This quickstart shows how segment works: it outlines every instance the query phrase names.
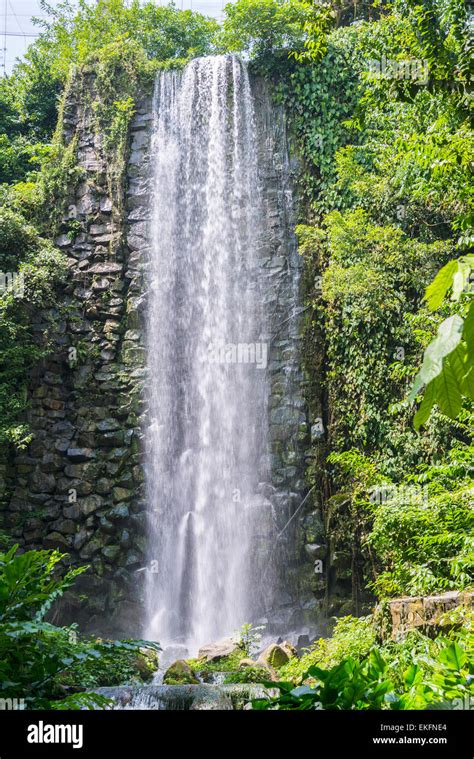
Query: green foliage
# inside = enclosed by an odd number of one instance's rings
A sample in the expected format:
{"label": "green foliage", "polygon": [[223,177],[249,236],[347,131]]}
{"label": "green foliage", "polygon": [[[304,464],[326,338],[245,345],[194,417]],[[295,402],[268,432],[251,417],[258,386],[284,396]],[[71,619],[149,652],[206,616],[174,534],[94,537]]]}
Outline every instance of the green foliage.
{"label": "green foliage", "polygon": [[354,56],[354,32],[348,29],[346,35],[335,33],[328,38],[326,54],[317,65],[302,65],[288,64],[277,86],[277,98],[285,107],[289,115],[291,133],[302,165],[300,192],[310,205],[319,211],[326,212],[341,205],[341,200],[334,188],[336,179],[336,168],[334,157],[337,150],[352,140],[354,132],[346,121],[357,105],[357,90],[359,62]]}
{"label": "green foliage", "polygon": [[44,59],[32,46],[23,61],[17,65],[11,76],[0,79],[0,183],[22,181],[39,170],[41,163],[41,153],[47,144],[55,128],[57,117],[57,103],[61,85],[58,79],[50,75]]}
{"label": "green foliage", "polygon": [[[355,606],[370,586],[383,596],[467,586],[472,573],[467,476],[457,471],[455,481],[431,483],[428,504],[406,504],[403,495],[426,466],[451,465],[448,452],[468,449],[471,382],[469,353],[470,301],[467,291],[436,314],[423,299],[424,290],[443,264],[456,278],[456,291],[461,292],[469,272],[465,255],[461,271],[454,261],[469,244],[472,230],[472,183],[470,175],[474,143],[466,111],[466,14],[461,2],[423,4],[409,1],[370,11],[370,19],[325,34],[307,27],[307,54],[298,58],[314,63],[296,66],[281,84],[278,95],[289,111],[293,137],[301,159],[305,213],[314,223],[298,226],[297,232],[306,270],[306,366],[314,377],[310,387],[329,408],[325,444],[315,446],[309,475],[328,496],[325,501],[325,523],[331,554],[344,564],[336,579],[338,592],[347,585]],[[407,396],[419,366],[419,355],[440,328],[440,339],[427,349],[428,365],[423,366],[412,397],[420,391],[425,377],[429,385],[415,423],[427,422],[422,435],[411,429],[412,407]],[[399,65],[415,60],[428,70],[428,81],[379,71],[383,60]],[[384,480],[399,493],[388,502],[373,504],[371,494]],[[354,10],[358,18],[368,19],[365,11]],[[444,517],[450,520],[450,529],[443,527]],[[455,426],[449,421],[459,411]]]}
{"label": "green foliage", "polygon": [[435,311],[441,306],[448,291],[451,291],[451,301],[458,305],[455,313],[445,319],[439,326],[436,338],[429,344],[424,353],[423,363],[416,377],[409,397],[412,401],[423,387],[425,388],[422,402],[415,416],[414,423],[417,429],[426,422],[435,403],[447,417],[455,419],[461,411],[464,395],[474,401],[474,302],[470,288],[470,276],[474,268],[474,256],[467,254],[456,261],[452,260],[441,269],[426,291],[425,298],[431,311]]}
{"label": "green foliage", "polygon": [[225,51],[247,52],[254,57],[267,56],[282,49],[294,50],[302,48],[305,36],[304,26],[311,16],[311,11],[308,5],[301,0],[238,0],[234,3],[230,3],[225,6],[225,16],[220,37],[220,45]]}
{"label": "green foliage", "polygon": [[390,376],[390,365],[397,357],[397,349],[402,346],[405,365],[416,358],[418,343],[406,314],[414,312],[425,283],[445,255],[446,244],[438,242],[427,244],[411,239],[396,225],[375,225],[361,208],[343,213],[335,211],[325,217],[328,265],[323,272],[322,295],[326,303],[326,333],[328,341],[328,381],[331,387],[330,401],[335,414],[331,434],[334,447],[357,445],[372,451],[388,443],[393,420],[386,412],[387,406],[397,398],[406,385],[405,377]]}
{"label": "green foliage", "polygon": [[28,255],[33,256],[39,253],[42,243],[39,238],[36,229],[23,217],[18,213],[4,206],[0,207],[0,270],[4,272],[9,271],[15,271],[19,265]]}
{"label": "green foliage", "polygon": [[265,626],[257,626],[247,623],[242,625],[236,634],[238,641],[238,645],[245,653],[249,657],[259,648],[262,636],[262,632],[265,628]]}
{"label": "green foliage", "polygon": [[317,4],[308,4],[310,13],[309,17],[305,20],[303,28],[305,33],[305,50],[302,52],[296,51],[292,53],[299,62],[309,61],[313,62],[322,60],[327,51],[327,37],[337,17],[337,12],[333,3],[322,2]]}
{"label": "green foliage", "polygon": [[[472,205],[472,187],[469,177],[473,146],[472,131],[456,96],[448,87],[441,91],[415,83],[410,79],[373,75],[370,65],[385,59],[391,61],[425,61],[417,31],[402,12],[393,12],[374,21],[336,30],[327,37],[327,53],[315,66],[299,66],[283,86],[288,92],[288,106],[297,131],[299,145],[313,179],[312,202],[317,209],[329,210],[348,200],[369,210],[380,221],[388,219],[414,229],[421,236],[445,231],[440,223],[459,223]],[[330,180],[320,185],[318,168],[323,156],[327,164],[326,175]],[[306,79],[308,85],[304,93],[295,91],[294,84]],[[329,95],[325,97],[325,79],[332,79]],[[324,145],[326,134],[330,140]]]}
{"label": "green foliage", "polygon": [[224,679],[224,684],[255,683],[262,683],[268,680],[268,669],[256,666],[254,667],[248,666],[242,668],[238,671],[227,674]]}
{"label": "green foliage", "polygon": [[[457,640],[437,639],[434,653],[410,664],[396,683],[392,676],[392,662],[376,648],[372,648],[369,654],[360,660],[349,656],[328,670],[314,665],[310,666],[302,677],[301,684],[295,687],[293,682],[265,683],[279,689],[279,695],[274,698],[253,700],[252,705],[254,709],[301,710],[328,709],[354,709],[358,710],[373,709],[424,709],[431,705],[449,702],[454,705],[474,695],[472,680],[474,672],[474,660],[472,656],[472,647],[461,638]],[[309,679],[314,685],[305,684]]]}
{"label": "green foliage", "polygon": [[87,567],[70,569],[61,574],[58,569],[65,556],[56,551],[30,551],[18,554],[16,544],[7,553],[0,553],[0,683],[2,698],[23,698],[27,708],[101,708],[109,702],[98,695],[81,692],[66,694],[71,685],[78,691],[101,684],[101,676],[113,680],[129,679],[132,660],[136,659],[142,647],[159,650],[159,645],[142,641],[85,641],[80,639],[74,627],[62,628],[45,621],[45,617],[62,594]]}
{"label": "green foliage", "polygon": [[[473,581],[474,555],[473,551],[472,470],[473,446],[468,442],[459,442],[446,453],[446,457],[437,463],[418,463],[417,469],[398,481],[389,480],[381,471],[371,458],[362,456],[356,449],[329,455],[329,462],[335,466],[335,480],[340,490],[329,500],[327,522],[333,543],[342,551],[349,541],[365,564],[363,578],[365,585],[373,589],[379,597],[387,598],[405,595],[422,595],[469,587]],[[459,434],[470,439],[472,435],[472,415],[467,414],[464,422],[459,424]]]}
{"label": "green foliage", "polygon": [[172,3],[161,7],[150,0],[143,2],[136,0],[128,3],[123,0],[100,0],[92,5],[82,0],[77,3],[62,2],[53,7],[43,0],[42,5],[50,17],[39,24],[44,28],[40,43],[50,51],[53,72],[57,72],[64,77],[68,74],[71,64],[82,64],[103,47],[125,40],[132,41],[143,50],[147,58],[162,61],[172,58],[187,58],[212,52],[214,39],[219,25],[214,19],[192,11],[181,11]]}
{"label": "green foliage", "polygon": [[203,672],[207,671],[212,672],[234,672],[238,671],[240,662],[246,655],[245,649],[240,649],[215,661],[208,662],[205,657],[197,659],[187,659],[186,662],[194,672]]}
{"label": "green foliage", "polygon": [[472,39],[469,33],[469,14],[467,5],[459,0],[448,0],[448,2],[439,2],[435,0],[397,0],[394,5],[404,16],[415,33],[420,54],[428,61],[433,84],[441,89],[447,85],[455,89],[460,105],[468,106],[468,89],[470,78],[470,55],[472,51]]}
{"label": "green foliage", "polygon": [[[67,201],[72,189],[82,175],[82,170],[77,163],[77,138],[73,138],[68,145],[64,144],[61,130],[62,120],[60,120],[58,128],[54,136],[48,158],[44,163],[37,181],[37,190],[42,202],[32,209],[37,222],[49,235],[57,233],[64,216]],[[48,215],[44,214],[43,203],[49,210]]]}
{"label": "green foliage", "polygon": [[67,570],[63,577],[55,577],[55,569],[64,557],[57,551],[31,551],[24,553],[17,553],[19,545],[15,545],[6,553],[0,555],[0,622],[4,623],[9,620],[17,622],[23,622],[27,620],[34,620],[33,624],[41,623],[52,604],[73,582],[78,575],[84,572],[85,568]]}
{"label": "green foliage", "polygon": [[[212,52],[218,24],[215,20],[196,12],[179,10],[172,4],[161,6],[151,1],[100,0],[92,5],[84,0],[74,3],[66,1],[52,6],[42,0],[41,6],[45,16],[36,21],[41,28],[39,38],[30,45],[23,59],[15,66],[12,74],[0,80],[0,182],[28,181],[37,175],[51,146],[51,139],[56,127],[61,99],[73,66],[80,66],[87,62],[101,50],[109,46],[126,49],[129,44],[141,50],[144,59],[155,62],[176,61]],[[118,126],[119,116],[110,127],[112,133]],[[120,96],[114,99],[123,104],[128,98]]]}
{"label": "green foliage", "polygon": [[317,665],[323,668],[332,668],[341,662],[344,658],[349,657],[359,660],[365,657],[376,642],[376,633],[372,617],[358,617],[347,616],[337,619],[330,638],[319,638],[301,658],[293,658],[279,670],[280,679],[299,682],[311,666]]}
{"label": "green foliage", "polygon": [[473,461],[474,446],[465,446],[450,449],[446,463],[423,467],[423,471],[403,485],[385,490],[387,497],[373,508],[373,528],[367,542],[374,548],[384,570],[376,578],[373,584],[379,597],[407,595],[421,595],[470,587],[474,579],[474,518],[472,492]]}
{"label": "green foliage", "polygon": [[[35,150],[26,136],[20,135],[16,137],[11,137],[6,134],[0,134],[0,182],[7,183],[27,177],[29,173],[33,168],[34,159],[31,152]],[[36,168],[40,167],[36,162]]]}
{"label": "green foliage", "polygon": [[[20,417],[26,406],[26,390],[29,372],[40,359],[47,354],[49,345],[48,328],[52,326],[54,313],[45,313],[55,302],[56,285],[63,279],[66,269],[64,257],[49,242],[40,236],[35,228],[19,213],[0,205],[0,271],[5,275],[8,271],[13,277],[14,286],[5,287],[3,281],[0,294],[0,444],[9,441],[21,445],[26,441],[28,432]],[[39,335],[33,331],[33,321],[38,318],[41,309],[43,313],[44,333]]]}
{"label": "green foliage", "polygon": [[158,656],[155,650],[148,648],[148,643],[144,641],[120,641],[120,645],[111,645],[106,641],[92,641],[86,645],[86,651],[89,646],[98,648],[101,654],[100,658],[92,657],[85,657],[74,662],[67,671],[61,674],[60,680],[63,687],[72,688],[87,688],[110,687],[116,685],[135,684],[139,685],[150,681],[158,666]]}

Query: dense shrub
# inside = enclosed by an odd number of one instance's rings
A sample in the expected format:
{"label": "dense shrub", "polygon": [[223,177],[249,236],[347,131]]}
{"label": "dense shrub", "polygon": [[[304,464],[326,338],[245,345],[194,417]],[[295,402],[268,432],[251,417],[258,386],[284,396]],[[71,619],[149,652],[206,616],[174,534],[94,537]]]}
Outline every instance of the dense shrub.
{"label": "dense shrub", "polygon": [[[137,668],[136,660],[142,647],[158,650],[157,644],[140,641],[110,641],[81,639],[74,626],[68,628],[58,627],[46,621],[47,616],[56,601],[87,567],[58,571],[64,556],[58,552],[44,550],[19,553],[17,544],[5,553],[0,553],[0,677],[3,698],[23,699],[26,708],[91,708],[102,707],[108,703],[106,699],[93,693],[87,693],[85,689],[115,682],[129,681]],[[146,674],[148,666],[145,662],[141,669]]]}
{"label": "dense shrub", "polygon": [[312,664],[302,678],[302,682],[311,680],[312,684],[295,685],[289,682],[271,683],[281,691],[275,698],[257,699],[252,702],[254,709],[305,710],[318,709],[332,710],[351,709],[363,710],[368,709],[425,709],[430,706],[445,703],[452,708],[467,708],[474,694],[472,679],[474,672],[474,660],[468,644],[462,639],[450,641],[439,637],[436,642],[432,656],[411,663],[398,679],[398,685],[394,682],[389,660],[377,648],[373,648],[367,656],[360,660],[349,656],[330,669],[324,669]]}

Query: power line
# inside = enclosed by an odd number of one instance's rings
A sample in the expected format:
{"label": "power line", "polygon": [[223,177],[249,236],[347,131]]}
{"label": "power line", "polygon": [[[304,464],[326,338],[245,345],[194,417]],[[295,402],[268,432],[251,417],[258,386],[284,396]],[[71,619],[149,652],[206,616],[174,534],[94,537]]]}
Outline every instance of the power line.
{"label": "power line", "polygon": [[36,38],[36,37],[40,36],[40,34],[30,33],[22,33],[4,32],[3,35],[5,37],[32,37]]}
{"label": "power line", "polygon": [[21,33],[23,37],[25,37],[25,33],[21,25],[18,17],[12,5],[11,0],[8,0],[11,10],[19,28]]}

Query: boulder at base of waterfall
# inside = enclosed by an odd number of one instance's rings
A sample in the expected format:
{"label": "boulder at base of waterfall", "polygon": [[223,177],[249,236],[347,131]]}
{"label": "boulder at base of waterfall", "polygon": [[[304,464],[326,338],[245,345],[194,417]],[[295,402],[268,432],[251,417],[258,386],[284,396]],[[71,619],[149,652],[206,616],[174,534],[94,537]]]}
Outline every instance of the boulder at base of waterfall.
{"label": "boulder at base of waterfall", "polygon": [[257,662],[249,658],[243,658],[239,663],[239,669],[249,667],[255,667],[257,664]]}
{"label": "boulder at base of waterfall", "polygon": [[186,685],[201,684],[195,673],[187,663],[183,660],[176,660],[166,671],[163,680],[164,685]]}
{"label": "boulder at base of waterfall", "polygon": [[236,639],[232,637],[228,637],[211,644],[207,644],[198,650],[198,659],[205,658],[206,662],[217,661],[235,654],[242,653],[242,649],[240,648]]}
{"label": "boulder at base of waterfall", "polygon": [[293,658],[298,657],[298,655],[297,650],[293,644],[288,641],[284,641],[283,643],[279,644],[282,649],[288,654],[289,658]]}
{"label": "boulder at base of waterfall", "polygon": [[271,644],[259,655],[257,663],[269,666],[275,669],[278,669],[288,662],[292,656],[291,652],[283,645],[275,644]]}
{"label": "boulder at base of waterfall", "polygon": [[136,658],[131,663],[131,665],[140,679],[145,682],[150,681],[153,677],[154,673],[158,670],[159,662],[158,652],[154,649],[146,647],[141,647]]}

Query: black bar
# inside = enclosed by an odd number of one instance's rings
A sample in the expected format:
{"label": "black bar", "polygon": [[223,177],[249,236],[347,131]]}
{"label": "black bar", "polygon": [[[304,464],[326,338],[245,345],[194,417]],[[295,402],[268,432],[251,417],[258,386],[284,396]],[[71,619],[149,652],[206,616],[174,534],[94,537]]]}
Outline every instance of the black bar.
{"label": "black bar", "polygon": [[[230,753],[235,756],[238,750],[255,753],[256,748],[261,750],[263,759],[274,756],[319,757],[326,755],[338,759],[344,751],[346,756],[381,756],[454,757],[458,759],[471,759],[474,755],[472,737],[472,712],[467,710],[415,711],[322,711],[300,712],[276,711],[261,712],[255,711],[126,711],[0,711],[0,759],[21,759],[32,756],[49,757],[84,756],[89,757],[131,757],[138,759],[147,756],[182,754],[185,749],[225,756]],[[27,737],[32,725],[37,726],[42,722],[43,726],[52,725],[82,726],[82,747],[75,748],[63,743],[29,743]],[[79,743],[79,732],[74,736],[71,731],[69,737]]]}

